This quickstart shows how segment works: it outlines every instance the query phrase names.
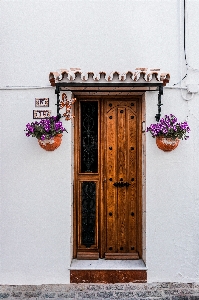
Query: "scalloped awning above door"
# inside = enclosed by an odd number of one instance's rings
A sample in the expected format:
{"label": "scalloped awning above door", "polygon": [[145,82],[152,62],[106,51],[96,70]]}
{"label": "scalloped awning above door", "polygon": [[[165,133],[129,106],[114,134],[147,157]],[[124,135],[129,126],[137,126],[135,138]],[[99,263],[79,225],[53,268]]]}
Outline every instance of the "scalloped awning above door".
{"label": "scalloped awning above door", "polygon": [[97,73],[91,72],[84,72],[78,68],[71,68],[69,69],[62,69],[58,72],[50,72],[49,76],[49,80],[52,86],[56,86],[60,88],[60,90],[81,91],[92,91],[90,90],[107,91],[125,90],[132,91],[147,91],[157,90],[157,88],[161,86],[165,86],[169,81],[170,77],[170,73],[161,72],[160,69],[138,68],[132,71],[128,71],[123,73],[116,71],[109,73],[102,71]]}

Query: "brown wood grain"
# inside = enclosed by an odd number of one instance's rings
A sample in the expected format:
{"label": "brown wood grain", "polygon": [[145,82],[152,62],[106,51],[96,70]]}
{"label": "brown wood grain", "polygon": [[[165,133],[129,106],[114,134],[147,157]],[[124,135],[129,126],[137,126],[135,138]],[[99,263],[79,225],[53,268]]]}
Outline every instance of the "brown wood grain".
{"label": "brown wood grain", "polygon": [[98,260],[99,258],[99,252],[89,251],[85,252],[81,251],[83,252],[77,252],[77,259],[84,260]]}
{"label": "brown wood grain", "polygon": [[128,232],[128,252],[132,252],[136,251],[137,245],[136,237],[138,229],[136,225],[137,207],[137,188],[136,184],[137,180],[137,131],[136,126],[137,116],[134,111],[135,104],[133,101],[134,106],[131,106],[131,109],[128,110],[127,120],[128,140],[127,145],[128,143],[128,166],[132,166],[127,169],[128,176],[127,174],[128,181],[130,185],[128,189],[128,201],[129,205],[128,214],[129,223]]}
{"label": "brown wood grain", "polygon": [[[141,96],[132,96],[116,97],[106,96],[101,98],[93,96],[83,96],[79,95],[75,105],[75,126],[74,137],[75,143],[74,147],[75,153],[74,157],[75,161],[74,166],[75,170],[74,183],[74,258],[78,256],[81,260],[79,253],[86,249],[81,242],[81,181],[95,181],[97,185],[96,228],[96,239],[95,244],[90,247],[88,251],[93,252],[95,257],[96,250],[100,253],[100,257],[104,258],[106,253],[118,253],[118,257],[125,257],[119,254],[128,253],[137,258],[142,257],[142,137],[141,133],[142,109],[142,102],[143,100]],[[80,172],[80,138],[81,134],[80,121],[80,101],[98,101],[99,107],[99,119],[98,140],[99,148],[98,167],[99,165],[98,173],[93,174],[88,173],[84,174]],[[122,177],[123,182],[129,182],[129,187],[115,187],[113,182],[119,182]]]}
{"label": "brown wood grain", "polygon": [[147,272],[144,270],[71,270],[70,273],[70,282],[73,283],[127,283],[131,282],[142,283],[147,282]]}
{"label": "brown wood grain", "polygon": [[137,252],[135,253],[105,253],[105,259],[116,260],[123,260],[121,259],[130,260],[134,260],[135,258],[135,260],[139,259],[139,256]]}
{"label": "brown wood grain", "polygon": [[[117,151],[117,137],[115,134],[116,124],[115,126],[116,118],[116,113],[114,107],[109,110],[106,116],[104,116],[106,124],[106,142],[105,140],[106,146],[106,155],[105,159],[106,173],[107,182],[106,199],[106,213],[107,217],[106,224],[107,222],[106,231],[106,241],[107,239],[106,245],[107,251],[116,251],[117,243],[116,245],[117,227],[117,215],[115,214],[116,210],[117,202],[116,203],[117,195],[117,191],[113,184],[117,181],[116,172],[116,162],[115,158]],[[112,104],[112,101],[109,103]]]}

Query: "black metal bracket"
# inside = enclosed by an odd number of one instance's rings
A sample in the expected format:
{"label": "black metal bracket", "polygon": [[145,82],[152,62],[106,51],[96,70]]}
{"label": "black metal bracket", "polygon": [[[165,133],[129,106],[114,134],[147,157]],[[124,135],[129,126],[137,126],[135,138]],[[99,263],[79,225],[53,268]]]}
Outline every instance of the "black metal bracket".
{"label": "black metal bracket", "polygon": [[161,95],[163,95],[163,85],[160,85],[159,87],[158,102],[157,107],[158,105],[158,112],[155,116],[156,121],[159,122],[161,115],[161,107],[163,104],[161,102]]}
{"label": "black metal bracket", "polygon": [[56,85],[55,93],[57,96],[57,103],[55,104],[57,107],[57,116],[59,120],[61,118],[60,109],[60,86],[58,85]]}
{"label": "black metal bracket", "polygon": [[[128,86],[129,88],[133,87],[137,87],[136,91],[139,91],[139,86],[140,87],[144,87],[149,88],[145,90],[147,91],[154,91],[154,89],[150,89],[151,88],[159,87],[158,100],[158,105],[157,103],[158,108],[158,112],[155,116],[157,123],[160,119],[161,115],[161,106],[163,105],[161,102],[161,95],[163,95],[163,84],[161,83],[109,83],[89,83],[63,82],[61,83],[56,83],[56,86],[55,93],[57,96],[57,107],[57,115],[59,119],[61,118],[60,109],[60,91],[66,91],[71,89],[72,91],[91,92],[93,91],[90,89],[82,89],[78,90],[78,86],[80,88],[93,88],[98,88],[98,90],[103,91],[103,89],[103,88],[112,87],[116,87],[119,89],[117,90],[119,93],[120,89],[118,88],[126,88],[126,91],[132,92],[134,90],[128,90]],[[107,91],[107,89],[104,90],[105,91]],[[143,90],[140,90],[141,91],[143,92]]]}

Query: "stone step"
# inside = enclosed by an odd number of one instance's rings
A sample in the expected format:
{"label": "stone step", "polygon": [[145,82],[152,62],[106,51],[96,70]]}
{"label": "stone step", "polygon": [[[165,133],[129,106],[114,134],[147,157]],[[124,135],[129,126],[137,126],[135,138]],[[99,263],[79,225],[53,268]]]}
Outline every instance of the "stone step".
{"label": "stone step", "polygon": [[38,300],[43,299],[57,299],[61,300],[68,299],[97,299],[95,300],[104,299],[115,299],[148,300],[154,300],[158,299],[167,300],[199,300],[199,283],[170,283],[166,282],[164,283],[135,283],[113,284],[74,284],[52,285],[4,285],[0,285],[0,299],[7,299],[11,300],[24,299]]}

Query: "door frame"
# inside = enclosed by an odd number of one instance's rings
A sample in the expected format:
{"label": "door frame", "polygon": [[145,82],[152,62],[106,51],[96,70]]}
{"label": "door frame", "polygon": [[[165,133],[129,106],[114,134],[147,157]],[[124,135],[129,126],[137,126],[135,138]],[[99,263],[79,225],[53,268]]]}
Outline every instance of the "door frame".
{"label": "door frame", "polygon": [[[105,98],[110,100],[111,99],[123,100],[128,99],[133,99],[137,101],[138,110],[137,119],[138,132],[137,137],[137,153],[138,157],[137,164],[137,179],[137,213],[138,211],[137,226],[138,230],[137,235],[137,249],[139,253],[139,257],[145,260],[145,226],[143,227],[145,223],[145,154],[145,132],[143,132],[143,122],[145,122],[145,93],[135,92],[127,95],[121,93],[120,95],[98,95],[96,92],[95,95],[86,95],[82,93],[81,95],[75,95],[77,100],[74,106],[74,114],[76,117],[74,121],[74,184],[73,203],[74,201],[73,210],[73,258],[77,258],[77,241],[78,237],[77,230],[77,224],[78,220],[77,207],[77,172],[76,172],[79,161],[78,143],[80,143],[80,138],[78,135],[79,130],[78,126],[79,118],[79,113],[78,109],[80,100],[100,100]],[[100,258],[102,258],[105,248],[106,242],[105,229],[103,232],[103,225],[106,217],[105,214],[105,208],[102,201],[99,201],[99,207],[98,216],[100,216],[99,221],[99,244]],[[99,154],[100,160],[99,167],[104,168],[104,161],[105,157],[104,152],[104,144],[99,139]],[[101,127],[101,122],[103,121],[100,116],[104,116],[104,107],[102,104],[99,119],[99,127]],[[103,195],[103,177],[100,183],[99,193],[102,198]],[[99,171],[104,175],[104,169],[103,169]],[[100,132],[101,128],[98,129]]]}

